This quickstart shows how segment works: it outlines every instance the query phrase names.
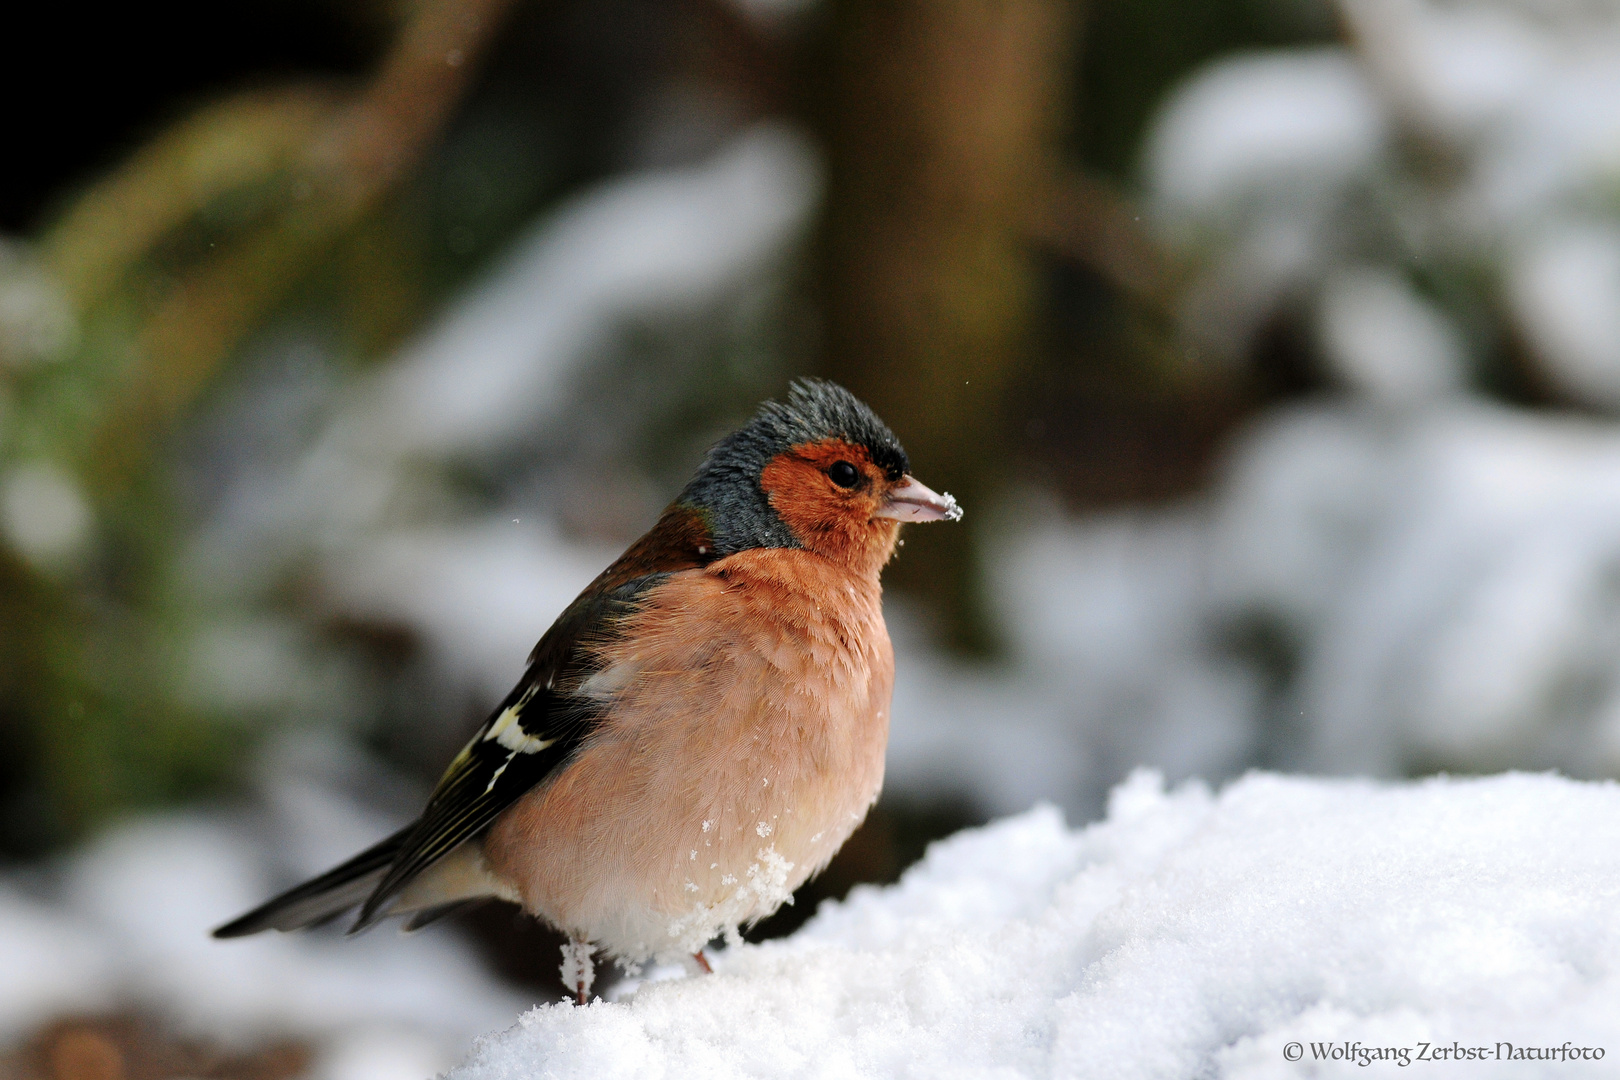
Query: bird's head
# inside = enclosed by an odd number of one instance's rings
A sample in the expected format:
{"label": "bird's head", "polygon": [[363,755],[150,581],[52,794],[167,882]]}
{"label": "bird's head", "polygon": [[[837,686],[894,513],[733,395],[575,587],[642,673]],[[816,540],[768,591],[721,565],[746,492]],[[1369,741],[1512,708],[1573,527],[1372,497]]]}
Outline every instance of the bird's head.
{"label": "bird's head", "polygon": [[785,401],[767,401],[747,425],[719,442],[677,501],[702,513],[719,556],[759,547],[803,548],[861,571],[875,573],[891,556],[901,521],[959,520],[963,513],[951,496],[936,493],[910,476],[908,458],[894,434],[865,404],[839,385],[821,380],[795,381]]}

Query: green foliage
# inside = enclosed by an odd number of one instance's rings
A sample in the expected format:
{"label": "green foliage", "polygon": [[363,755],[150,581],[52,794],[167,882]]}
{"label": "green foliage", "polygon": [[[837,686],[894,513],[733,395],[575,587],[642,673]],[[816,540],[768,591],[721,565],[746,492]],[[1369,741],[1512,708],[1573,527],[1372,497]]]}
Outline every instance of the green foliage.
{"label": "green foliage", "polygon": [[428,251],[396,193],[465,79],[442,64],[447,45],[471,53],[475,37],[495,22],[500,0],[488,0],[481,19],[457,5],[420,4],[400,29],[398,45],[373,84],[345,94],[314,84],[252,90],[210,103],[171,126],[71,202],[28,257],[49,296],[22,294],[72,313],[72,327],[22,361],[9,340],[0,349],[0,389],[9,405],[0,437],[0,511],[10,534],[0,553],[0,850],[27,851],[72,838],[117,813],[216,789],[250,759],[251,733],[229,708],[199,705],[186,690],[188,651],[209,628],[206,606],[187,585],[183,568],[184,511],[172,475],[175,436],[252,339],[292,310],[325,310],[356,354],[381,354],[419,318]]}

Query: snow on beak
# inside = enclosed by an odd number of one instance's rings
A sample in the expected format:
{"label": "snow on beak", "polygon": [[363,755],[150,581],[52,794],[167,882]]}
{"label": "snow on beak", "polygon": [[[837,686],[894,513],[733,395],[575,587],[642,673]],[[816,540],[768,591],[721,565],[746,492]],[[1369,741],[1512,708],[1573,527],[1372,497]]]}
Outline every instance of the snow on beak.
{"label": "snow on beak", "polygon": [[964,512],[952,496],[935,492],[908,474],[890,490],[884,503],[875,513],[873,517],[894,519],[906,522],[922,522],[943,520],[956,521],[962,518]]}

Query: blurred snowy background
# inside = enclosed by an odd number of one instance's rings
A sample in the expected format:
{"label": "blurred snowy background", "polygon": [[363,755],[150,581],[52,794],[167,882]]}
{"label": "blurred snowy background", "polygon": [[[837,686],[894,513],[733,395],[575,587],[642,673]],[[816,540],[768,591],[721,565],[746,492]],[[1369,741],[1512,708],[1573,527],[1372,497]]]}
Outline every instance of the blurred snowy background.
{"label": "blurred snowy background", "polygon": [[413,938],[206,940],[209,926],[407,818],[451,752],[510,684],[530,646],[579,587],[651,522],[713,440],[801,372],[836,376],[871,401],[905,440],[923,480],[964,498],[966,528],[915,533],[887,578],[900,663],[886,799],[824,878],[762,933],[782,933],[856,882],[892,880],[935,836],[1049,799],[1082,823],[1134,766],[1217,781],[1252,767],[1383,777],[1552,767],[1578,777],[1620,776],[1620,11],[1609,0],[963,0],[413,0],[256,0],[232,10],[32,11],[16,32],[38,59],[3,73],[16,112],[0,207],[0,1076],[84,1080],[185,1076],[383,1080],[430,1075],[463,1057],[470,1037],[557,993],[552,939],[496,908]]}

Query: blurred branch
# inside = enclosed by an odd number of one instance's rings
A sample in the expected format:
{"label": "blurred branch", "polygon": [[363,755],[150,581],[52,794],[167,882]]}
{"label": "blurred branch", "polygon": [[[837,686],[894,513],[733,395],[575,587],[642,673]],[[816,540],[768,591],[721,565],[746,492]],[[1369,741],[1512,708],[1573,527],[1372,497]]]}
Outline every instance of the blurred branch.
{"label": "blurred branch", "polygon": [[42,240],[42,255],[81,313],[89,309],[117,284],[125,272],[165,237],[223,194],[268,180],[289,167],[306,150],[322,122],[330,117],[335,103],[332,93],[313,86],[293,86],[247,93],[204,107],[146,145],[109,177],[88,190]]}
{"label": "blurred branch", "polygon": [[[70,567],[27,563],[0,551],[0,646],[11,644],[0,667],[0,735],[16,761],[0,761],[0,846],[16,845],[19,837],[66,839],[118,810],[206,789],[241,761],[229,735],[176,692],[196,613],[175,590],[176,528],[165,477],[153,466],[153,452],[246,339],[363,232],[383,200],[418,163],[448,119],[509,0],[428,0],[415,7],[373,79],[347,96],[305,85],[238,95],[200,111],[156,139],[103,182],[89,189],[44,239],[45,255],[83,324],[74,352],[20,373],[9,450],[61,466],[72,462],[93,497],[86,501],[82,558]],[[61,480],[67,498],[78,499],[71,479]]]}
{"label": "blurred branch", "polygon": [[442,127],[467,84],[482,53],[512,0],[427,0],[404,27],[367,90],[315,141],[311,157],[311,168],[358,203],[366,203],[392,184],[416,161]]}
{"label": "blurred branch", "polygon": [[153,315],[141,334],[136,361],[116,402],[93,439],[89,451],[96,468],[88,470],[103,495],[124,489],[142,466],[155,438],[189,405],[236,346],[280,304],[308,269],[415,164],[449,115],[510,0],[430,0],[405,25],[377,75],[360,95],[317,130],[302,164],[289,179],[286,210],[183,277]]}

